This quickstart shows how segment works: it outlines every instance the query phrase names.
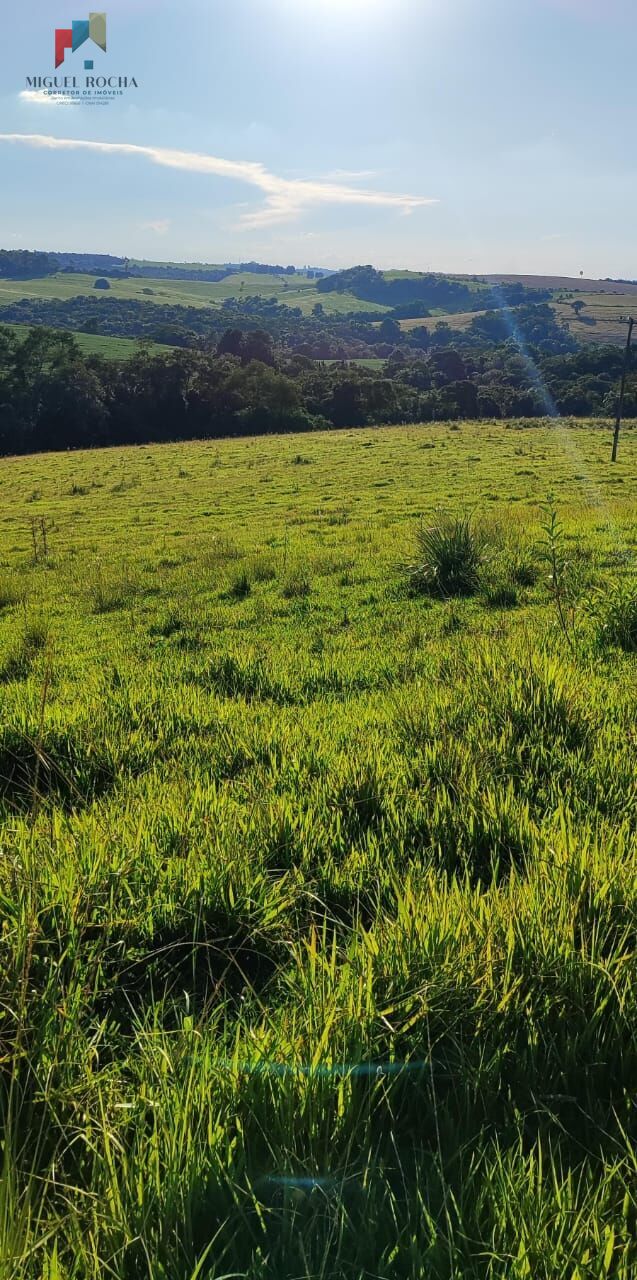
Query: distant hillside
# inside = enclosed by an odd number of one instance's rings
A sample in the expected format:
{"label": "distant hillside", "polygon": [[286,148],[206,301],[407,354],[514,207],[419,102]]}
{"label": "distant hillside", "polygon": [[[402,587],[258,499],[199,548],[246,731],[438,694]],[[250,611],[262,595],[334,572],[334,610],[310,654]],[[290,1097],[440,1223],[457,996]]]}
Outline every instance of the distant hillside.
{"label": "distant hillside", "polygon": [[503,283],[497,291],[489,280],[471,281],[435,273],[391,272],[379,272],[370,265],[351,268],[331,275],[317,282],[317,291],[322,294],[329,294],[347,292],[365,302],[392,308],[396,320],[423,318],[431,311],[464,312],[489,307],[516,306],[526,302],[541,302],[550,300],[551,291],[545,287],[531,287],[518,281]]}
{"label": "distant hillside", "polygon": [[255,261],[223,264],[162,262],[133,259],[106,254],[73,253],[14,250],[0,250],[0,278],[27,278],[60,272],[69,273],[99,274],[117,278],[147,278],[210,282],[219,282],[232,275],[243,274],[281,276],[301,276],[314,280],[329,274],[325,269],[264,264]]}
{"label": "distant hillside", "polygon": [[637,282],[621,281],[608,279],[600,280],[595,280],[578,277],[555,276],[545,275],[539,276],[531,275],[495,274],[476,277],[479,281],[491,284],[521,284],[529,288],[547,289],[553,291],[566,291],[592,293],[619,293],[637,295]]}

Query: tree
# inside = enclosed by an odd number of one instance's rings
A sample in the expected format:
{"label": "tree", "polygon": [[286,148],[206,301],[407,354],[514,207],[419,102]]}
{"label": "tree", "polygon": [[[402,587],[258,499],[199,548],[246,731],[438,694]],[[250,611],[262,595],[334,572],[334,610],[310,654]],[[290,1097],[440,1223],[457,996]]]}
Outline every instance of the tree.
{"label": "tree", "polygon": [[390,317],[385,317],[381,322],[379,330],[381,341],[394,346],[398,343],[404,340],[402,331],[398,322],[394,319]]}
{"label": "tree", "polygon": [[275,364],[271,334],[263,330],[258,330],[249,333],[245,336],[242,353],[242,362],[246,365],[254,361],[271,366]]}
{"label": "tree", "polygon": [[94,283],[94,289],[101,290],[110,290],[111,286],[109,281],[103,277],[97,277]]}
{"label": "tree", "polygon": [[241,330],[237,329],[227,329],[217,345],[217,356],[229,355],[241,357],[243,353],[243,334]]}

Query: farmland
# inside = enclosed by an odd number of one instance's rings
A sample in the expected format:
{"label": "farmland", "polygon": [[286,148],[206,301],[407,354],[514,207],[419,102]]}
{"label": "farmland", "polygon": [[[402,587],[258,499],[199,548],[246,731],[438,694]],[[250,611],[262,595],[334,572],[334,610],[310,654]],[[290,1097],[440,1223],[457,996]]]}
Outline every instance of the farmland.
{"label": "farmland", "polygon": [[[312,280],[302,277],[282,277],[238,272],[217,283],[150,278],[110,278],[109,297],[184,307],[219,307],[225,299],[257,296],[302,309],[303,314],[308,314],[319,300],[327,313],[337,314],[362,311],[375,311],[382,316],[386,307],[362,302],[350,295],[319,295]],[[95,289],[95,275],[61,272],[50,276],[25,280],[0,279],[0,307],[24,298],[51,299],[68,299],[79,296],[92,297],[101,295]]]}
{"label": "farmland", "polygon": [[[190,1280],[381,1277],[385,1280],[631,1280],[637,1266],[636,977],[637,878],[634,708],[637,631],[635,428],[627,427],[613,468],[607,424],[516,420],[327,432],[0,459],[0,643],[2,862],[3,1197],[0,1225],[1,1280]],[[431,575],[429,528],[448,529],[447,519],[471,517],[478,568],[461,595]]]}
{"label": "farmland", "polygon": [[[107,336],[76,332],[74,337],[81,353],[86,356],[98,355],[108,359],[119,360],[130,359],[140,348],[139,342],[134,339],[111,337]],[[28,332],[28,326],[10,325],[4,328],[19,337],[24,338]],[[158,343],[146,343],[148,352],[154,354],[165,352],[171,349]]]}
{"label": "farmland", "polygon": [[[626,343],[626,315],[635,310],[637,300],[634,296],[612,293],[601,293],[596,291],[590,294],[584,293],[576,294],[574,299],[561,301],[559,294],[554,307],[558,319],[566,324],[571,332],[581,343]],[[574,300],[583,305],[575,311],[572,304]]]}
{"label": "farmland", "polygon": [[[626,315],[635,309],[635,292],[623,292],[619,289],[602,290],[557,292],[551,305],[557,318],[579,342],[590,344],[623,344],[626,340]],[[422,326],[430,327],[443,321],[452,331],[463,332],[469,329],[474,320],[484,315],[484,311],[439,313],[424,319],[409,319],[400,321],[400,327],[406,334]]]}

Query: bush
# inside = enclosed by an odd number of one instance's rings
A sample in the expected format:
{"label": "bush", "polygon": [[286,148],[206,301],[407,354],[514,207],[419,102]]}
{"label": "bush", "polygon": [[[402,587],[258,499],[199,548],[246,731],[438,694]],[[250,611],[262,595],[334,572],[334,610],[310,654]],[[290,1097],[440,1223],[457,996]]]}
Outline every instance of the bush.
{"label": "bush", "polygon": [[599,593],[590,606],[590,613],[594,621],[596,642],[602,648],[617,647],[627,652],[637,652],[637,585],[634,581],[624,582],[618,581],[610,586],[606,592]]}
{"label": "bush", "polygon": [[416,539],[417,562],[407,569],[412,591],[421,594],[429,594],[443,598],[469,596],[477,592],[480,585],[480,574],[484,561],[486,546],[485,534],[472,526],[470,518],[465,516],[456,518],[442,516],[435,525],[419,527]]}

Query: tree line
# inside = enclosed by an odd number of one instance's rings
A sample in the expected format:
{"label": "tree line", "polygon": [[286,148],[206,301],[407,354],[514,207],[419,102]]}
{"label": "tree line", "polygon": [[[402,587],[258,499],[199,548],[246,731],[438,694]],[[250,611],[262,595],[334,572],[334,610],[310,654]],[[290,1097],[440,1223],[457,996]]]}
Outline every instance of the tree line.
{"label": "tree line", "polygon": [[[512,341],[470,354],[446,347],[408,356],[398,347],[378,371],[345,362],[318,361],[277,348],[268,332],[229,330],[214,348],[178,349],[155,355],[143,347],[126,361],[83,355],[73,335],[37,327],[24,335],[0,326],[0,450],[3,454],[184,439],[469,418],[533,417],[561,413],[581,415],[613,414],[622,356],[617,348],[591,348],[560,357],[523,350]],[[628,390],[626,413],[637,415],[637,389],[634,378]]]}
{"label": "tree line", "polygon": [[[535,346],[544,353],[561,354],[577,350],[578,344],[547,303],[527,304],[477,315],[461,333],[450,328],[447,322],[433,317],[429,323],[404,331],[395,312],[379,317],[378,312],[328,315],[319,301],[309,317],[300,310],[260,296],[225,299],[221,306],[193,307],[112,296],[80,296],[64,299],[24,298],[0,308],[0,323],[44,326],[97,335],[145,339],[159,344],[184,347],[215,346],[228,328],[266,330],[281,349],[315,359],[387,358],[397,346],[408,354],[451,345],[464,350],[481,349],[490,344],[498,344],[511,338]],[[149,286],[145,292],[151,297],[155,291]]]}
{"label": "tree line", "polygon": [[[218,282],[240,272],[260,275],[293,276],[298,273],[294,265],[273,265],[251,261],[213,265],[197,263],[153,263],[105,254],[47,252],[22,250],[0,250],[0,278],[31,279],[61,272],[110,275],[114,278],[148,278],[208,282]],[[309,272],[314,279],[326,274],[320,268]]]}
{"label": "tree line", "polygon": [[317,283],[319,293],[347,292],[362,300],[386,306],[395,310],[397,318],[418,318],[431,309],[443,309],[449,312],[470,311],[504,306],[513,307],[526,303],[547,301],[551,296],[551,290],[530,288],[519,282],[497,286],[478,281],[471,284],[452,278],[432,273],[400,275],[381,272],[369,265],[350,268],[327,276]]}

